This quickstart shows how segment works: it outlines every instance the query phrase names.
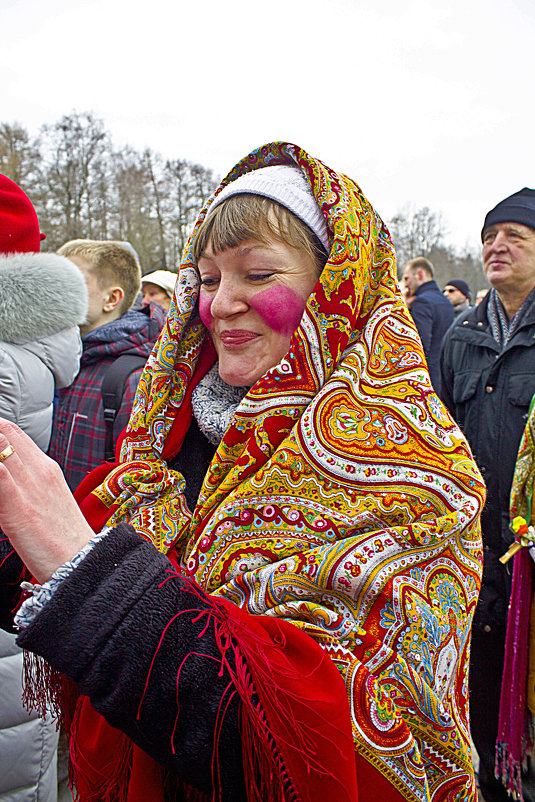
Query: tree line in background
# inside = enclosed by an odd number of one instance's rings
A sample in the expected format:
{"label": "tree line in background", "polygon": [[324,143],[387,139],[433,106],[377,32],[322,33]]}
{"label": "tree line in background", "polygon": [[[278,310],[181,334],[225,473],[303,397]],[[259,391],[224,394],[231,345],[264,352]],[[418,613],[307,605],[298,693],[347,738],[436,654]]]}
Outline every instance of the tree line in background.
{"label": "tree line in background", "polygon": [[483,271],[480,255],[467,248],[460,252],[446,242],[447,231],[441,215],[431,211],[427,206],[416,210],[407,209],[398,213],[387,223],[396,249],[398,274],[401,275],[404,265],[413,258],[420,256],[426,257],[433,263],[435,270],[435,278],[441,289],[451,280],[462,277],[472,289],[472,300],[479,289],[490,288]]}
{"label": "tree line in background", "polygon": [[[140,152],[128,146],[116,150],[103,121],[89,112],[72,112],[51,125],[42,125],[38,136],[31,136],[24,127],[16,123],[0,123],[0,171],[20,185],[30,197],[36,209],[41,229],[48,235],[43,247],[53,251],[69,239],[80,238],[125,240],[131,243],[139,255],[144,274],[159,268],[176,270],[186,241],[200,209],[220,180],[211,169],[184,159],[168,159],[149,149]],[[464,278],[475,292],[486,285],[479,258],[467,250],[461,254],[446,243],[446,231],[441,216],[424,207],[415,211],[404,210],[387,222],[396,247],[399,272],[410,258],[426,255],[435,265],[437,281],[441,287],[451,278]]]}
{"label": "tree line in background", "polygon": [[137,250],[144,273],[160,268],[175,270],[186,241],[200,209],[218,183],[218,179],[210,169],[183,159],[166,159],[149,149],[139,152],[128,146],[116,150],[102,120],[87,112],[66,115],[53,125],[43,125],[35,139],[19,124],[0,123],[0,171],[20,185],[30,197],[38,215],[41,230],[46,233],[45,250],[55,250],[68,240],[82,238],[128,241]]}

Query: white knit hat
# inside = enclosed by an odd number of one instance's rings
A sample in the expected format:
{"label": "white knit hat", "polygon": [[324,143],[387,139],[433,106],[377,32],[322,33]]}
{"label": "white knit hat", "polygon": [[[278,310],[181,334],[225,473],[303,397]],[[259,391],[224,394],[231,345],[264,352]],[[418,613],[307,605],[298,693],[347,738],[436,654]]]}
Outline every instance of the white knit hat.
{"label": "white knit hat", "polygon": [[177,278],[177,274],[173,272],[165,270],[158,270],[142,276],[142,284],[148,282],[156,285],[164,290],[172,299]]}
{"label": "white knit hat", "polygon": [[309,185],[302,172],[299,168],[288,165],[276,165],[262,168],[243,174],[224,188],[215,199],[210,208],[208,215],[219,205],[230,197],[239,194],[252,194],[266,197],[279,203],[294,214],[311,229],[318,238],[328,253],[330,248],[326,222]]}

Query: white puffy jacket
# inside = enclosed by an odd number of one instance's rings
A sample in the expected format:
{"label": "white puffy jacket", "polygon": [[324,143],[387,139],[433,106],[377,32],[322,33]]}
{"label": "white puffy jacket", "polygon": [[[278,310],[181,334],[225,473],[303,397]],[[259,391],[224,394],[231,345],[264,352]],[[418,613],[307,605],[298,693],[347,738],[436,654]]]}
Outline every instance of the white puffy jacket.
{"label": "white puffy jacket", "polygon": [[78,325],[47,337],[19,345],[12,343],[0,342],[0,416],[16,423],[27,433],[42,450],[47,451],[50,438],[53,415],[54,389],[68,386],[72,383],[78,372],[82,347]]}
{"label": "white puffy jacket", "polygon": [[[78,372],[81,347],[78,325],[84,321],[87,310],[87,288],[82,274],[72,262],[54,254],[14,254],[0,257],[0,415],[16,423],[45,451],[48,446],[52,424],[54,389],[70,385]],[[22,651],[15,645],[15,636],[0,629],[0,802],[57,802],[57,751],[58,735],[55,724],[50,718],[46,722],[35,713],[29,714],[22,704]]]}
{"label": "white puffy jacket", "polygon": [[35,712],[29,714],[21,702],[22,651],[15,643],[15,635],[0,630],[0,802],[57,802],[57,751],[58,735],[55,724],[50,718],[46,721],[38,717]]}
{"label": "white puffy jacket", "polygon": [[84,321],[87,310],[87,288],[82,274],[72,262],[57,254],[13,254],[0,256],[0,416],[17,423],[44,451],[48,446],[52,424],[54,389],[70,385],[78,372],[81,347],[78,325]]}

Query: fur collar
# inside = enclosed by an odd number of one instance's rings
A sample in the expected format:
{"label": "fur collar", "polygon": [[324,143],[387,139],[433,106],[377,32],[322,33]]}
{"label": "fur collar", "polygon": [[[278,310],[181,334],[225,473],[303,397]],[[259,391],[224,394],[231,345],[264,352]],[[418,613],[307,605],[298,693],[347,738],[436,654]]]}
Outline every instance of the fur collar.
{"label": "fur collar", "polygon": [[83,322],[87,313],[87,287],[82,274],[70,260],[53,253],[21,253],[17,254],[0,255],[0,341],[23,343],[53,334]]}

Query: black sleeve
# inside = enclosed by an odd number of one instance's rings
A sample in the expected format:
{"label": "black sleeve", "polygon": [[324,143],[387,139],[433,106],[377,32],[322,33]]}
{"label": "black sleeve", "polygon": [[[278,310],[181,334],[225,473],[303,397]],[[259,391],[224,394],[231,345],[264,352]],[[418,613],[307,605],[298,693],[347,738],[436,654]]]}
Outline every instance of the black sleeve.
{"label": "black sleeve", "polygon": [[441,383],[440,390],[440,397],[452,416],[455,416],[455,406],[453,398],[453,372],[451,354],[452,349],[450,339],[451,330],[446,335],[443,341],[441,349],[440,360]]}
{"label": "black sleeve", "polygon": [[[32,623],[18,638],[19,645],[44,657],[52,667],[70,677],[111,725],[122,730],[139,746],[190,785],[211,796],[214,741],[218,743],[218,752],[222,799],[229,801],[245,799],[241,742],[238,728],[239,700],[233,689],[229,672],[222,668],[221,653],[216,640],[216,626],[209,598],[175,571],[168,559],[138,535],[132,527],[121,524],[99,543],[61,585]],[[219,737],[215,737],[222,709],[226,709]],[[225,657],[233,667],[233,653],[229,648]]]}
{"label": "black sleeve", "polygon": [[413,303],[410,309],[411,314],[421,339],[425,354],[428,354],[431,346],[433,323],[433,311],[431,305],[418,297]]}

